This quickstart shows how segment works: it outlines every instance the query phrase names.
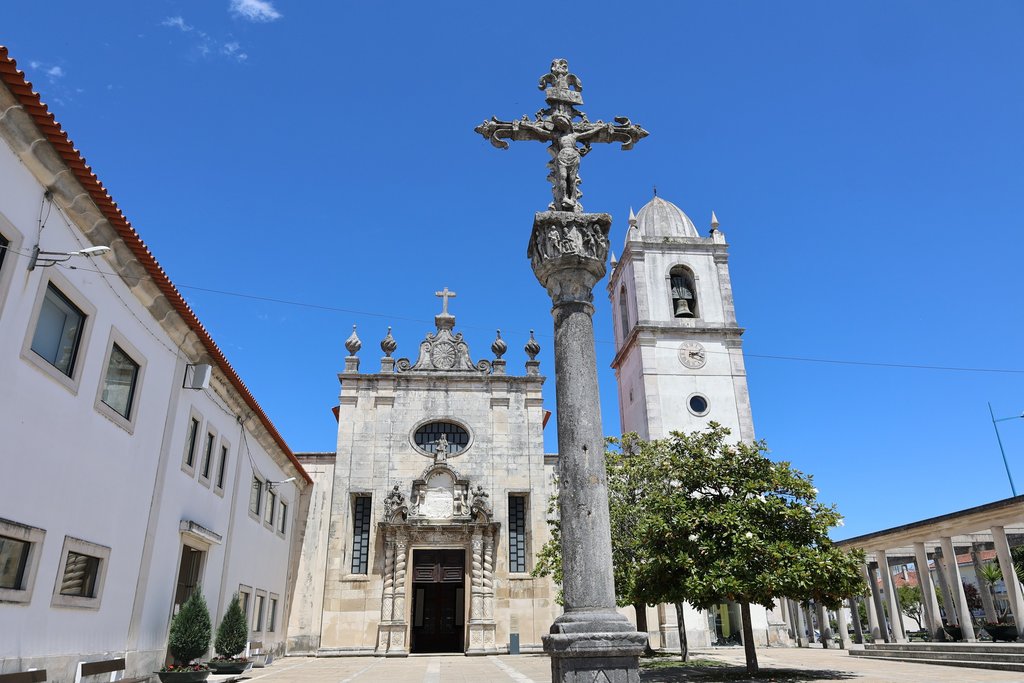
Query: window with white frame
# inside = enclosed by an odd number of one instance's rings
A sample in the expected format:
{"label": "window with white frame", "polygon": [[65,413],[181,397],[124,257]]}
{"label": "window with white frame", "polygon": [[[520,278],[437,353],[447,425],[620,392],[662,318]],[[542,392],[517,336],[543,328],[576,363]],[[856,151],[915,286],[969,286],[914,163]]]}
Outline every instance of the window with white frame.
{"label": "window with white frame", "polygon": [[42,529],[0,518],[0,601],[15,603],[26,603],[31,600],[43,542],[46,532]]}
{"label": "window with white frame", "polygon": [[264,608],[265,610],[266,595],[261,591],[257,591],[255,598],[252,623],[252,631],[256,632],[260,632],[263,630]]}
{"label": "window with white frame", "polygon": [[277,505],[277,496],[273,489],[267,491],[267,496],[264,520],[272,529],[274,525]]}
{"label": "window with white frame", "polygon": [[263,482],[258,475],[254,474],[251,485],[249,508],[250,515],[259,520],[261,512],[261,504],[263,499],[262,495],[264,486]]}
{"label": "window with white frame", "polygon": [[115,343],[112,347],[103,384],[101,400],[105,404],[126,419],[130,417],[133,405],[140,366],[119,346]]}
{"label": "window with white frame", "polygon": [[228,448],[226,445],[222,445],[220,451],[220,457],[218,462],[217,473],[215,484],[215,488],[219,490],[223,490],[224,486],[226,468],[228,457]]}
{"label": "window with white frame", "polygon": [[286,534],[288,511],[288,504],[282,500],[280,506],[280,510],[278,522],[278,530],[282,535]]}
{"label": "window with white frame", "polygon": [[57,288],[53,283],[49,283],[37,319],[31,345],[31,350],[69,378],[73,375],[86,319],[85,313]]}
{"label": "window with white frame", "polygon": [[192,416],[189,421],[185,448],[184,465],[191,470],[194,466],[200,421],[197,417]]}
{"label": "window with white frame", "polygon": [[61,607],[73,607],[99,609],[107,565],[110,554],[110,548],[72,537],[66,536],[62,552],[51,605]]}
{"label": "window with white frame", "polygon": [[247,624],[248,623],[251,598],[252,588],[244,585],[240,585],[238,593],[239,595],[239,600],[242,611]]}
{"label": "window with white frame", "polygon": [[269,599],[269,605],[266,626],[266,630],[269,632],[274,632],[277,613],[278,601],[278,596],[272,593],[271,592]]}
{"label": "window with white frame", "polygon": [[200,470],[200,478],[209,481],[211,466],[213,456],[215,441],[215,436],[212,432],[208,432],[206,438]]}

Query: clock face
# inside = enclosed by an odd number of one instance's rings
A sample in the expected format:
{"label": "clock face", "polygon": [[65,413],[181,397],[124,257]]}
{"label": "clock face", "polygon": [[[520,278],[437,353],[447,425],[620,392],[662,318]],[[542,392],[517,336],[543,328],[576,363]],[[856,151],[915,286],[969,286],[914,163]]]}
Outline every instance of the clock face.
{"label": "clock face", "polygon": [[694,341],[688,341],[681,344],[678,352],[678,356],[681,363],[688,368],[695,369],[703,367],[706,362],[706,351],[701,343]]}

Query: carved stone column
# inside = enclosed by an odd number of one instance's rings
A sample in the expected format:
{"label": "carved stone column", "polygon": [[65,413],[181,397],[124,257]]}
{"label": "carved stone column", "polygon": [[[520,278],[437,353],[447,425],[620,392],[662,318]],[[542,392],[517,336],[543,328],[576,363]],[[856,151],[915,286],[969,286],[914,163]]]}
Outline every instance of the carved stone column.
{"label": "carved stone column", "polygon": [[394,549],[394,561],[395,565],[394,576],[392,618],[389,626],[390,634],[390,640],[386,656],[408,656],[408,648],[406,640],[408,625],[406,619],[406,573],[408,558],[408,537],[405,531],[398,531],[395,538]]}
{"label": "carved stone column", "polygon": [[385,564],[383,578],[381,621],[378,630],[377,654],[386,654],[390,644],[390,626],[393,619],[394,595],[395,545],[393,534],[388,527],[384,527],[385,551]]}
{"label": "carved stone column", "polygon": [[610,215],[551,211],[536,214],[528,252],[536,277],[547,290],[553,304],[560,491],[559,497],[565,609],[543,639],[545,651],[552,657],[552,683],[603,680],[613,683],[638,683],[638,661],[647,637],[637,632],[630,622],[616,611],[611,556],[611,542],[603,431],[601,422],[593,324],[592,287],[605,275]]}
{"label": "carved stone column", "polygon": [[466,651],[467,655],[492,654],[496,652],[495,636],[496,626],[493,616],[493,529],[480,527],[473,530],[471,541],[472,551],[472,559],[470,597],[469,645]]}

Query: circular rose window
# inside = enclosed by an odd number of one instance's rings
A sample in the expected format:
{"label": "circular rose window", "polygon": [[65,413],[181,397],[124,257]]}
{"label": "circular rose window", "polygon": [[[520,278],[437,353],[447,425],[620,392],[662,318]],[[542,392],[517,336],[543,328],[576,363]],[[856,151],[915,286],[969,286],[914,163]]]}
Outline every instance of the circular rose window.
{"label": "circular rose window", "polygon": [[438,445],[447,444],[447,456],[458,455],[469,446],[471,439],[469,432],[462,426],[454,422],[448,421],[432,421],[423,424],[416,428],[413,434],[413,444],[425,455],[434,456],[437,452]]}

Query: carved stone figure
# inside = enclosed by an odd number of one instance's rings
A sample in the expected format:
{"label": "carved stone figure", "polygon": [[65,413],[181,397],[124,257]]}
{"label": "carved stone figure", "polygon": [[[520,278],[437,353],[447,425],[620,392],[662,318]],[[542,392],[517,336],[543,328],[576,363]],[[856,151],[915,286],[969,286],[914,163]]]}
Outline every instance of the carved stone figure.
{"label": "carved stone figure", "polygon": [[425,492],[423,486],[418,486],[414,488],[413,493],[411,512],[412,515],[421,515]]}
{"label": "carved stone figure", "polygon": [[435,441],[434,456],[434,463],[442,463],[446,462],[449,454],[449,443],[444,433]]}
{"label": "carved stone figure", "polygon": [[454,514],[457,516],[465,516],[469,514],[469,508],[468,495],[466,489],[460,486],[455,492],[454,503]]}
{"label": "carved stone figure", "polygon": [[583,105],[581,81],[570,73],[566,59],[554,59],[549,72],[540,79],[540,88],[544,90],[548,108],[539,111],[534,122],[525,116],[517,121],[504,121],[494,118],[481,124],[474,130],[489,139],[494,146],[505,149],[509,146],[505,139],[520,140],[535,140],[549,143],[550,162],[548,179],[552,186],[553,201],[547,207],[553,211],[582,212],[579,170],[580,161],[590,150],[593,142],[621,142],[623,149],[628,150],[639,140],[648,135],[647,131],[623,117],[615,117],[615,123],[590,122],[585,113],[578,111],[574,105]]}
{"label": "carved stone figure", "polygon": [[386,522],[391,522],[397,519],[404,520],[407,518],[409,511],[405,496],[400,490],[400,486],[396,484],[386,497],[384,501],[384,505],[385,513],[384,517]]}
{"label": "carved stone figure", "polygon": [[491,514],[491,510],[489,502],[489,496],[484,490],[482,485],[478,485],[472,493],[472,500],[470,510],[473,517],[479,521],[486,521],[490,519]]}

